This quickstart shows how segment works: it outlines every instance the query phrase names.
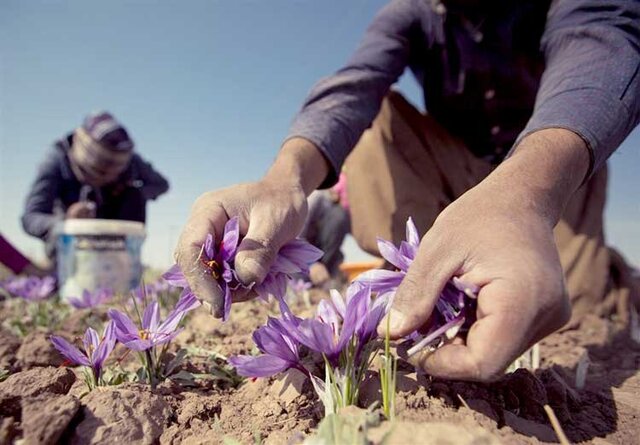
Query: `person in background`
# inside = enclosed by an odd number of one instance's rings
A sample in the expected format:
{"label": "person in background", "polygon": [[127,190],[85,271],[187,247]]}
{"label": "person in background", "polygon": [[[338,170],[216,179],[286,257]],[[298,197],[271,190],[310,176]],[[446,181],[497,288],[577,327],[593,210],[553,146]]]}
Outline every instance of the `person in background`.
{"label": "person in background", "polygon": [[41,277],[49,275],[50,271],[37,265],[32,262],[19,251],[0,233],[0,263],[16,275],[22,274]]}
{"label": "person in background", "polygon": [[169,189],[169,182],[147,162],[134,152],[134,144],[126,129],[108,112],[98,112],[87,116],[81,126],[54,144],[39,168],[26,200],[22,221],[23,228],[27,233],[46,241],[48,255],[53,256],[53,228],[60,220],[76,218],[95,218],[137,221],[144,223],[146,219],[146,202],[157,198]]}
{"label": "person in background", "polygon": [[349,205],[347,196],[346,175],[342,172],[336,185],[328,190],[321,190],[313,192],[308,199],[308,212],[304,227],[300,235],[313,245],[323,250],[324,254],[321,260],[311,266],[309,277],[314,286],[322,286],[329,283],[331,279],[341,281],[343,278],[339,267],[344,258],[341,248],[343,242],[350,229]]}
{"label": "person in background", "polygon": [[[365,250],[374,251],[376,235],[397,243],[404,238],[406,217],[413,217],[423,238],[407,273],[395,295],[389,314],[377,329],[395,340],[427,326],[442,288],[453,276],[479,287],[476,319],[465,338],[459,338],[430,354],[426,351],[412,356],[412,363],[435,377],[486,381],[499,378],[508,365],[533,344],[565,325],[585,314],[607,315],[618,306],[628,314],[632,300],[638,305],[640,286],[630,281],[631,269],[604,242],[603,220],[607,183],[606,161],[640,121],[640,2],[625,0],[532,0],[510,1],[452,0],[392,0],[377,14],[356,51],[343,68],[316,84],[296,118],[274,164],[261,180],[203,194],[195,203],[177,247],[176,258],[195,294],[210,302],[217,317],[224,311],[222,294],[197,264],[200,247],[209,233],[218,233],[230,217],[239,216],[242,240],[235,258],[236,274],[244,284],[263,281],[281,246],[297,235],[306,220],[306,197],[315,189],[333,186],[346,159],[353,236]],[[408,67],[423,88],[426,116],[390,88]]]}

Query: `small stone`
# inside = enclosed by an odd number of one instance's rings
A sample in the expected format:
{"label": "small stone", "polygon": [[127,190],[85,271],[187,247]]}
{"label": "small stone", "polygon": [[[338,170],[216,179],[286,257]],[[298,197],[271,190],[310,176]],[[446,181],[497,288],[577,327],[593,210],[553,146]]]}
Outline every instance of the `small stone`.
{"label": "small stone", "polygon": [[39,331],[35,331],[26,336],[16,354],[17,362],[23,370],[35,367],[52,366],[61,366],[64,362],[64,358],[54,347],[49,338],[49,334]]}
{"label": "small stone", "polygon": [[171,414],[170,407],[164,399],[150,392],[147,388],[135,384],[125,388],[121,387],[98,388],[83,398],[81,414],[83,420],[76,426],[70,439],[70,444],[156,444],[164,429],[168,425]]}
{"label": "small stone", "polygon": [[296,398],[302,395],[304,390],[304,386],[307,380],[307,377],[299,371],[295,369],[290,369],[283,373],[273,384],[270,389],[271,394],[286,406],[294,402]]}
{"label": "small stone", "polygon": [[25,432],[23,437],[25,445],[56,444],[76,414],[80,406],[78,399],[69,395],[41,395],[33,398],[23,399],[22,406],[22,430]]}
{"label": "small stone", "polygon": [[8,377],[5,381],[0,383],[0,416],[9,415],[19,417],[21,410],[21,400],[25,398],[35,397],[41,394],[67,394],[76,379],[75,374],[69,368],[57,368],[49,367],[47,368],[36,368],[14,374]]}
{"label": "small stone", "polygon": [[13,417],[5,417],[0,419],[0,444],[8,444],[13,443],[13,439],[18,436],[18,426]]}
{"label": "small stone", "polygon": [[13,370],[16,359],[16,354],[21,344],[20,339],[7,330],[0,329],[0,369]]}

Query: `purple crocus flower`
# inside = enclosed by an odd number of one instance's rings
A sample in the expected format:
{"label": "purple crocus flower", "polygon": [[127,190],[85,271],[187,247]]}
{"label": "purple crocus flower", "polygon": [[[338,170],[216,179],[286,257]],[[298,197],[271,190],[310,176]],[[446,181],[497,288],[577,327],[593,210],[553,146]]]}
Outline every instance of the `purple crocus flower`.
{"label": "purple crocus flower", "polygon": [[10,294],[22,298],[26,300],[35,302],[44,300],[50,297],[56,288],[56,279],[51,276],[42,277],[28,276],[26,277],[17,277],[9,279],[2,283],[1,287]]}
{"label": "purple crocus flower", "polygon": [[160,321],[160,309],[157,301],[152,301],[144,310],[141,329],[125,314],[117,310],[113,309],[109,309],[109,315],[115,324],[117,339],[128,348],[137,351],[144,351],[156,346],[170,342],[174,338],[183,330],[177,327],[186,313],[200,305],[200,303],[191,292],[183,292],[182,296],[174,308],[162,323]]}
{"label": "purple crocus flower", "polygon": [[[475,296],[478,291],[478,287],[462,283],[456,276],[446,284],[439,297],[429,323],[429,331],[423,339],[417,332],[414,338],[422,338],[409,351],[410,355],[425,347],[434,343],[439,344],[445,335],[452,338],[472,315],[475,308]],[[378,247],[381,254],[386,260],[398,269],[394,271],[382,270],[374,270],[363,273],[355,281],[362,286],[368,286],[374,291],[386,294],[388,299],[392,299],[396,291],[416,256],[420,241],[419,235],[413,220],[409,218],[406,225],[406,241],[402,241],[398,248],[388,241],[378,238]]]}
{"label": "purple crocus flower", "polygon": [[[239,225],[239,217],[233,217],[225,225],[222,240],[216,248],[215,241],[213,235],[208,235],[203,246],[200,260],[207,273],[212,276],[220,287],[224,296],[223,322],[228,319],[232,300],[231,296],[232,292],[241,288],[246,289],[253,288],[263,299],[267,299],[269,295],[273,295],[277,298],[282,298],[286,292],[287,282],[294,273],[308,273],[309,266],[323,255],[322,251],[312,246],[304,240],[298,239],[293,240],[283,246],[280,250],[274,264],[262,283],[254,286],[244,286],[238,279],[234,266],[235,257],[240,240]],[[182,287],[191,292],[184,275],[177,264],[162,276],[170,284],[177,287]]]}
{"label": "purple crocus flower", "polygon": [[84,351],[82,351],[72,344],[60,336],[51,336],[51,341],[56,349],[73,364],[91,367],[96,383],[99,381],[101,374],[103,364],[115,347],[116,339],[114,322],[110,321],[105,328],[102,338],[99,337],[96,331],[92,328],[87,329],[82,341],[83,343]]}
{"label": "purple crocus flower", "polygon": [[100,288],[92,292],[86,289],[82,293],[82,297],[71,297],[67,300],[74,308],[79,309],[92,308],[103,304],[107,302],[112,298],[114,294],[111,288]]}
{"label": "purple crocus flower", "polygon": [[300,364],[299,349],[299,342],[289,335],[287,328],[280,319],[269,318],[267,324],[256,330],[253,334],[253,340],[262,354],[257,356],[240,355],[229,358],[229,363],[236,368],[238,374],[247,377],[267,377],[292,368],[298,369],[308,375],[308,371]]}
{"label": "purple crocus flower", "polygon": [[345,348],[355,338],[357,360],[360,352],[370,341],[374,339],[377,325],[386,312],[387,306],[387,295],[383,295],[372,301],[370,288],[355,284],[350,286],[347,292],[346,303],[339,291],[331,290],[331,301],[325,299],[319,303],[315,318],[301,320],[296,326],[288,322],[289,334],[311,350],[324,354],[332,365],[337,365],[341,354]]}
{"label": "purple crocus flower", "polygon": [[289,287],[293,292],[294,294],[298,295],[302,295],[312,287],[312,282],[299,278],[289,280]]}
{"label": "purple crocus flower", "polygon": [[408,218],[406,225],[406,241],[402,241],[399,248],[395,247],[392,243],[381,238],[377,238],[377,242],[380,253],[387,261],[398,269],[394,271],[384,270],[372,270],[359,275],[355,281],[366,287],[370,287],[373,292],[388,292],[396,289],[400,284],[407,272],[411,264],[414,260],[420,243],[418,232],[412,218]]}

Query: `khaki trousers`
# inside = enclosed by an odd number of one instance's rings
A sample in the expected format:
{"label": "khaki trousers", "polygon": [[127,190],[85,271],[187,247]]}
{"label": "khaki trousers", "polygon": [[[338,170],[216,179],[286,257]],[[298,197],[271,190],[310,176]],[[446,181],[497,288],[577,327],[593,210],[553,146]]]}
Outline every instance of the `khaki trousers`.
{"label": "khaki trousers", "polygon": [[[475,157],[460,140],[453,137],[432,118],[419,112],[397,92],[391,92],[383,102],[381,109],[370,129],[365,132],[345,164],[352,221],[352,232],[360,247],[372,254],[379,255],[376,243],[377,236],[399,243],[404,238],[406,219],[413,216],[420,233],[424,234],[445,207],[488,175],[492,167],[486,162]],[[578,321],[581,316],[587,313],[606,315],[615,310],[624,318],[628,317],[627,303],[640,300],[640,286],[622,257],[604,244],[603,215],[606,198],[607,172],[606,166],[597,172],[572,197],[554,233],[574,313],[572,322]]]}

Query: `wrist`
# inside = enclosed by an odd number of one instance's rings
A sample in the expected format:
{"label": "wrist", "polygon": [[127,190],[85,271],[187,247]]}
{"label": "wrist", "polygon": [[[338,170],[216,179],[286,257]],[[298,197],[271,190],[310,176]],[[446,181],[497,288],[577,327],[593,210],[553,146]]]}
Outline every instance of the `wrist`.
{"label": "wrist", "polygon": [[487,179],[500,184],[502,190],[516,200],[511,201],[533,209],[553,226],[558,222],[570,197],[582,184],[589,169],[590,159],[588,148],[582,138],[569,130],[554,128],[538,131],[526,136],[511,154]]}
{"label": "wrist", "polygon": [[327,175],[330,167],[322,152],[311,142],[303,138],[291,138],[284,143],[274,163],[265,175],[264,180],[268,182],[275,182],[286,187],[297,188],[301,189],[304,193],[306,197],[320,185]]}

